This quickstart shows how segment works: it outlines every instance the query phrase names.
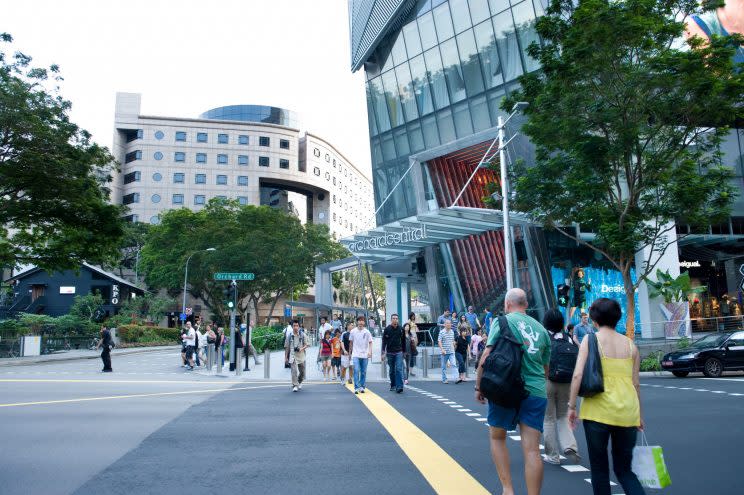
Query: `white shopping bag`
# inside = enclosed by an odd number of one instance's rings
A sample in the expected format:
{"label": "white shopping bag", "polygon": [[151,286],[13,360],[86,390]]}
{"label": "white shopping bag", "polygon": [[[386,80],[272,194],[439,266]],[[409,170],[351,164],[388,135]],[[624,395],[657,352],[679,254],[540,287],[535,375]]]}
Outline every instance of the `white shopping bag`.
{"label": "white shopping bag", "polygon": [[632,470],[638,478],[642,486],[649,488],[664,488],[671,485],[671,479],[666,467],[661,446],[649,446],[643,431],[641,445],[633,448]]}

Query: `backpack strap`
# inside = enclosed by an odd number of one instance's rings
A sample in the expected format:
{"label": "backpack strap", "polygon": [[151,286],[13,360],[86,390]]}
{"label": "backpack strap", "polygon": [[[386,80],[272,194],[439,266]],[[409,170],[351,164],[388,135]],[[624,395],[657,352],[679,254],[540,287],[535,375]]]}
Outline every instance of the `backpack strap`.
{"label": "backpack strap", "polygon": [[[521,345],[522,343],[511,328],[508,322],[506,315],[502,315],[498,317],[500,333],[498,334]],[[505,332],[504,328],[510,330],[511,337],[507,336]]]}

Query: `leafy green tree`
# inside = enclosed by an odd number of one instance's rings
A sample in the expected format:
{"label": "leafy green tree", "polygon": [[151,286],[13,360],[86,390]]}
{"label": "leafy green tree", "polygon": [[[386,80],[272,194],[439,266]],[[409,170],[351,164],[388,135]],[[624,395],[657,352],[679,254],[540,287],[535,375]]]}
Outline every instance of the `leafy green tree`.
{"label": "leafy green tree", "polygon": [[77,295],[74,297],[72,306],[70,307],[69,314],[85,321],[94,322],[99,321],[101,313],[101,309],[104,303],[102,295],[98,292],[85,295]]}
{"label": "leafy green tree", "polygon": [[125,222],[123,230],[123,236],[119,245],[118,254],[106,268],[117,270],[122,277],[125,269],[135,270],[138,274],[138,278],[141,278],[139,272],[139,267],[137,264],[137,258],[140,251],[144,245],[151,225],[143,222]]}
{"label": "leafy green tree", "polygon": [[10,57],[2,47],[13,40],[8,33],[0,33],[0,199],[0,266],[14,267],[20,264],[31,264],[47,269],[66,269],[79,267],[82,262],[102,263],[114,255],[122,233],[122,208],[108,203],[109,191],[105,185],[110,182],[114,160],[108,150],[92,142],[90,134],[70,121],[68,114],[71,104],[59,95],[59,68],[55,65],[47,68],[31,67],[31,57],[18,52]]}
{"label": "leafy green tree", "polygon": [[[345,249],[331,239],[326,226],[310,224],[303,226],[297,218],[281,211],[267,207],[243,206],[232,200],[212,199],[202,211],[195,212],[185,209],[171,210],[164,214],[159,225],[153,227],[142,250],[140,263],[145,273],[148,286],[166,289],[172,295],[179,295],[182,289],[185,263],[188,256],[196,252],[189,265],[189,292],[204,301],[208,308],[223,321],[228,321],[228,312],[223,291],[229,286],[227,281],[213,281],[213,272],[251,272],[255,274],[255,281],[238,281],[238,310],[242,315],[250,311],[255,315],[259,302],[276,303],[277,299],[293,290],[305,287],[314,281],[314,268],[318,264],[344,257]],[[212,247],[217,249],[212,252],[203,251]]]}
{"label": "leafy green tree", "polygon": [[[530,213],[533,218],[603,255],[623,276],[629,315],[635,311],[633,292],[651,273],[670,244],[664,235],[674,229],[674,221],[695,226],[718,222],[727,217],[734,194],[730,170],[721,166],[718,146],[728,127],[744,117],[744,71],[734,69],[732,58],[742,36],[714,37],[709,42],[696,38],[683,41],[684,21],[700,9],[697,0],[629,0],[618,2],[603,0],[554,0],[546,15],[535,25],[545,44],[531,44],[527,52],[540,61],[543,70],[520,77],[521,88],[504,101],[503,109],[511,109],[516,101],[527,101],[525,132],[536,146],[536,163],[530,168],[516,170],[516,209]],[[575,222],[597,234],[591,243],[576,237],[569,227]],[[630,276],[637,254],[649,253],[634,282]],[[632,338],[634,331],[633,318],[628,318],[628,335]]]}

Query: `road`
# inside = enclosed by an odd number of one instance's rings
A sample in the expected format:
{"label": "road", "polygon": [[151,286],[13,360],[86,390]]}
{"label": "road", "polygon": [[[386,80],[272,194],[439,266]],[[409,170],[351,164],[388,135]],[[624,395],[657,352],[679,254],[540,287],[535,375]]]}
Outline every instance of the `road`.
{"label": "road", "polygon": [[[312,380],[298,393],[292,393],[284,375],[272,381],[184,372],[178,365],[178,354],[170,351],[124,356],[114,362],[114,374],[100,374],[98,361],[73,361],[0,369],[0,435],[4,441],[0,457],[0,484],[3,494],[200,493],[213,488],[244,493],[409,494],[442,493],[500,493],[500,485],[489,456],[485,406],[473,402],[472,383],[446,385],[435,381],[413,381],[403,394],[390,393],[382,380],[369,384],[369,394],[355,395],[342,384]],[[666,493],[682,494],[714,493],[721,495],[742,493],[733,465],[744,440],[744,432],[739,426],[744,403],[744,376],[732,375],[722,379],[642,377],[644,414],[649,442],[663,446],[673,485]],[[584,458],[578,466],[545,466],[544,494],[591,493],[583,430],[576,434]],[[519,433],[512,432],[508,441],[517,493],[524,493]],[[613,486],[613,494],[623,493],[619,486]]]}

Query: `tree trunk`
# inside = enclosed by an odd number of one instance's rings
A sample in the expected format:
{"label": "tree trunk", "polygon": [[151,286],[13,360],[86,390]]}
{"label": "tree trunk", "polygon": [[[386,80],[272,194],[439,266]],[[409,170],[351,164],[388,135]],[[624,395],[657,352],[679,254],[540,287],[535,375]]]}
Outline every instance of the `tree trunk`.
{"label": "tree trunk", "polygon": [[269,325],[272,315],[273,317],[273,312],[275,308],[276,304],[283,293],[282,291],[278,291],[273,299],[273,301],[266,319],[266,325]]}
{"label": "tree trunk", "polygon": [[635,334],[635,292],[630,271],[630,262],[624,268],[622,272],[624,286],[626,297],[626,336],[632,340],[634,340]]}

